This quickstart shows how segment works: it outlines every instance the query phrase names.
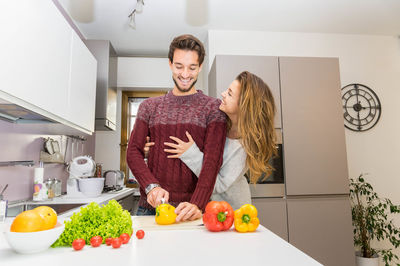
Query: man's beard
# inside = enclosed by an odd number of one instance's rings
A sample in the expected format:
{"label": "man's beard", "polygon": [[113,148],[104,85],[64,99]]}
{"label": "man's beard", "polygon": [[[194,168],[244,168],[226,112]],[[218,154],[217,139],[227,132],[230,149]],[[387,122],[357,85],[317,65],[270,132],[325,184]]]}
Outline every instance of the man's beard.
{"label": "man's beard", "polygon": [[196,83],[197,81],[197,79],[195,80],[194,81],[188,89],[183,89],[180,87],[179,86],[177,82],[173,76],[173,80],[175,84],[179,91],[185,93],[190,91]]}

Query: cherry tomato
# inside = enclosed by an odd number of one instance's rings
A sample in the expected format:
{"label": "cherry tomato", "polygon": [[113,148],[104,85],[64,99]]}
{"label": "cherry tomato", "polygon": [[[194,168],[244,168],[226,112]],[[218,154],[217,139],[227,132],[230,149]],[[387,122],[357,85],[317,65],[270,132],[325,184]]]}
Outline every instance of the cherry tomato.
{"label": "cherry tomato", "polygon": [[95,236],[91,238],[90,241],[92,247],[97,247],[101,245],[103,240],[101,236]]}
{"label": "cherry tomato", "polygon": [[113,238],[112,241],[112,247],[114,248],[118,248],[120,247],[122,243],[120,238],[118,236],[117,238]]}
{"label": "cherry tomato", "polygon": [[85,240],[83,239],[75,239],[72,243],[72,247],[76,250],[81,250],[85,245]]}
{"label": "cherry tomato", "polygon": [[145,233],[143,230],[139,230],[136,232],[136,236],[138,239],[142,239],[144,237]]}
{"label": "cherry tomato", "polygon": [[122,244],[127,244],[129,242],[130,238],[129,234],[125,233],[124,233],[120,235],[120,237]]}
{"label": "cherry tomato", "polygon": [[112,237],[107,237],[109,238],[106,238],[105,242],[107,246],[110,246],[112,242],[113,237],[112,239]]}

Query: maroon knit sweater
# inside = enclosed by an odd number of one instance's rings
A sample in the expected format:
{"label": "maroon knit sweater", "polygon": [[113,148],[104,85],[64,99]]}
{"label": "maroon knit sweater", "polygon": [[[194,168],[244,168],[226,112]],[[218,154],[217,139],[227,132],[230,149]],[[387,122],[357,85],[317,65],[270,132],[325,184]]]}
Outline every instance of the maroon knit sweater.
{"label": "maroon knit sweater", "polygon": [[[156,183],[169,192],[169,203],[176,206],[181,202],[189,202],[196,205],[203,210],[210,199],[218,172],[222,163],[226,132],[226,118],[224,113],[219,110],[220,100],[204,95],[200,90],[195,94],[184,96],[174,96],[171,90],[165,96],[148,98],[140,105],[135,123],[129,142],[127,153],[127,162],[132,172],[140,185],[140,198],[139,205],[149,209],[153,209],[151,205],[147,203],[145,188],[152,183]],[[163,142],[175,142],[168,136],[174,136],[188,142],[185,131],[190,133],[199,148],[204,154],[203,166],[199,178],[179,159],[169,159],[163,149],[168,148]],[[150,141],[156,143],[150,149],[147,166],[144,161],[143,148],[145,144],[146,136],[150,136]]]}

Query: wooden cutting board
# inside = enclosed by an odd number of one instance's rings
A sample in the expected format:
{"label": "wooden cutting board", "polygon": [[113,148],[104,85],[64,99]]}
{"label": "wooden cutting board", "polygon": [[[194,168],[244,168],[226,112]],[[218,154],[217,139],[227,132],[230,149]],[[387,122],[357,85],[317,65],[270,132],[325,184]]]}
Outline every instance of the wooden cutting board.
{"label": "wooden cutting board", "polygon": [[156,230],[180,230],[199,229],[203,229],[204,227],[203,222],[201,218],[193,221],[188,221],[177,223],[176,223],[169,225],[160,225],[155,222],[155,216],[132,216],[132,225],[134,230],[137,230],[141,229],[149,231]]}

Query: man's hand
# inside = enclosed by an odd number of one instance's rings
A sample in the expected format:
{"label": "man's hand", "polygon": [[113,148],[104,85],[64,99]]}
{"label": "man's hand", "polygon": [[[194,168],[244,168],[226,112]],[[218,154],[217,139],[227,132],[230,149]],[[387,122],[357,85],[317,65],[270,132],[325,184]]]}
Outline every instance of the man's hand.
{"label": "man's hand", "polygon": [[164,198],[165,203],[167,203],[169,199],[169,192],[160,187],[154,187],[147,195],[147,202],[154,208],[155,208],[162,203],[162,200],[160,199]]}
{"label": "man's hand", "polygon": [[195,220],[199,218],[201,218],[202,214],[200,209],[195,205],[188,202],[181,202],[177,207],[175,210],[175,212],[178,216],[176,218],[176,222],[185,221],[190,221]]}

